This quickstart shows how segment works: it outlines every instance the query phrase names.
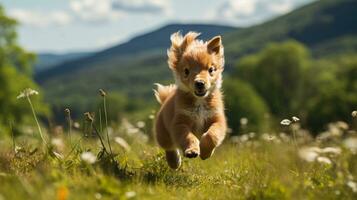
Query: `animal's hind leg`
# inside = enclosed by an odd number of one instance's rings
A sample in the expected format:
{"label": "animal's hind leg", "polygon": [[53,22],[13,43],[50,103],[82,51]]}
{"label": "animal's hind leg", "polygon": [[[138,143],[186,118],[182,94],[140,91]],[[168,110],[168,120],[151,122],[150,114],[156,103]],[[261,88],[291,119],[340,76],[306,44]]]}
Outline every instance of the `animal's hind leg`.
{"label": "animal's hind leg", "polygon": [[181,158],[178,150],[168,150],[170,151],[166,151],[166,159],[169,166],[173,169],[178,169],[180,167],[181,163]]}
{"label": "animal's hind leg", "polygon": [[169,166],[173,169],[177,169],[180,167],[181,163],[181,158],[179,152],[176,148],[173,142],[169,133],[164,126],[160,117],[159,117],[156,123],[156,139],[158,144],[165,150],[166,154],[166,159]]}

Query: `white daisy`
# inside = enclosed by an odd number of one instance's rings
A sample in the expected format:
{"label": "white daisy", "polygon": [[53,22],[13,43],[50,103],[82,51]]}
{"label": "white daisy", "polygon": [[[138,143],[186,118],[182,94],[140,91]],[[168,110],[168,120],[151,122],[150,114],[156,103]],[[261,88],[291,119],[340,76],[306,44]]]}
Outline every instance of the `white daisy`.
{"label": "white daisy", "polygon": [[24,98],[26,98],[33,95],[38,95],[39,93],[39,92],[30,88],[26,88],[25,90],[20,93],[17,97],[17,99]]}
{"label": "white daisy", "polygon": [[280,124],[286,126],[288,126],[293,122],[288,119],[285,119],[281,121]]}
{"label": "white daisy", "polygon": [[294,116],[293,115],[292,120],[295,122],[299,122],[300,120],[298,117]]}
{"label": "white daisy", "polygon": [[96,161],[96,156],[91,152],[83,152],[81,155],[81,159],[85,162],[89,164],[94,164]]}

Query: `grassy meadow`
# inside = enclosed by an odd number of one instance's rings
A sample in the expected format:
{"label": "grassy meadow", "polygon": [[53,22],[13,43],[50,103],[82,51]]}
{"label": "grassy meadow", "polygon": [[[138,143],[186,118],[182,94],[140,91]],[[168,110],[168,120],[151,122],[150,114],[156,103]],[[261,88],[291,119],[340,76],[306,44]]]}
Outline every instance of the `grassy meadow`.
{"label": "grassy meadow", "polygon": [[[83,122],[76,122],[71,119],[70,110],[65,110],[67,124],[46,130],[38,126],[25,127],[26,134],[16,137],[3,137],[0,141],[0,199],[165,199],[356,199],[357,195],[357,134],[353,126],[341,121],[329,124],[328,129],[313,138],[307,131],[302,129],[298,118],[281,120],[280,130],[265,133],[245,132],[250,124],[246,119],[241,119],[242,128],[240,135],[227,138],[222,146],[218,148],[213,157],[207,160],[184,158],[182,166],[177,172],[167,167],[163,151],[156,146],[152,138],[151,130],[154,114],[149,115],[147,121],[130,122],[126,120],[112,125],[106,125],[107,118],[104,111],[98,120],[88,113],[83,117]],[[34,92],[25,91],[22,96],[30,102]],[[352,117],[356,117],[356,112],[352,112]]]}

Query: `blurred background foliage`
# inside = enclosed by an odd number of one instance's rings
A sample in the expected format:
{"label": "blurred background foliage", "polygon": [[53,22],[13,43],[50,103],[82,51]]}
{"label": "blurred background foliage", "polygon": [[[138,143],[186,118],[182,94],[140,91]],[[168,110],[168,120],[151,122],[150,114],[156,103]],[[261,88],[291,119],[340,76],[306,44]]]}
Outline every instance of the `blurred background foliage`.
{"label": "blurred background foliage", "polygon": [[[236,132],[241,131],[260,131],[267,130],[269,119],[268,119],[270,111],[265,101],[248,82],[243,81],[236,78],[231,78],[224,81],[224,92],[226,107],[226,113],[230,127]],[[242,125],[241,120],[245,118],[249,121],[246,122],[249,123],[249,130],[241,130],[243,127],[240,126]]]}
{"label": "blurred background foliage", "polygon": [[[356,88],[357,67],[356,56],[350,55],[340,55],[332,59],[311,59],[309,50],[300,43],[293,41],[289,41],[277,44],[271,44],[258,53],[244,57],[236,64],[232,77],[243,80],[251,84],[267,105],[271,113],[277,120],[294,115],[300,116],[306,126],[313,131],[321,130],[327,123],[340,120],[351,121],[350,113],[356,107],[357,87]],[[226,95],[230,96],[231,89],[227,89]],[[243,114],[248,116],[248,112]]]}
{"label": "blurred background foliage", "polygon": [[[20,47],[17,43],[16,27],[17,25],[16,21],[5,16],[4,9],[0,6],[0,83],[1,87],[0,94],[0,133],[8,131],[11,126],[13,126],[15,133],[22,124],[31,122],[29,118],[31,111],[28,106],[26,100],[15,98],[26,88],[31,88],[39,90],[38,86],[32,79],[32,71],[31,67],[35,60],[35,55],[26,51]],[[34,97],[34,105],[42,117],[46,116],[50,116],[50,112],[47,106],[43,101],[42,95]]]}

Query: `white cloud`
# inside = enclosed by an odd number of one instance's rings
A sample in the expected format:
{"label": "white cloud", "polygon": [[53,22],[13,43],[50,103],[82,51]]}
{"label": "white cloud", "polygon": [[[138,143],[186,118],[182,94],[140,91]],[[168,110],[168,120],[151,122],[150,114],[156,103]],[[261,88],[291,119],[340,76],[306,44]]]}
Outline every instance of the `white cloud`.
{"label": "white cloud", "polygon": [[74,15],[80,19],[84,21],[91,22],[96,22],[115,21],[119,19],[123,16],[127,14],[158,14],[167,13],[169,9],[168,2],[167,0],[70,0],[70,8]]}
{"label": "white cloud", "polygon": [[311,0],[226,0],[219,8],[216,12],[213,18],[221,20],[243,26],[248,25],[259,23],[272,17],[290,12],[292,10],[297,6],[313,1]]}
{"label": "white cloud", "polygon": [[11,10],[8,14],[25,25],[37,27],[58,26],[62,26],[67,25],[77,20],[82,22],[97,23],[110,22],[117,21],[128,14],[143,14],[145,15],[168,14],[170,10],[169,5],[167,0],[70,0],[67,9],[65,9],[54,11],[34,10],[22,9],[18,8]]}
{"label": "white cloud", "polygon": [[154,14],[159,14],[166,13],[169,8],[168,0],[113,0],[113,6],[115,9],[124,11],[129,12],[149,13]]}
{"label": "white cloud", "polygon": [[288,1],[284,0],[286,1],[281,1],[281,3],[271,4],[268,6],[268,10],[273,13],[278,14],[282,14],[290,12],[295,6],[294,5],[292,1]]}
{"label": "white cloud", "polygon": [[256,9],[256,1],[254,0],[244,0],[242,1],[229,1],[224,4],[223,4],[221,9],[222,13],[221,14],[226,17],[233,17],[237,15],[237,14],[243,16],[248,16],[253,15]]}
{"label": "white cloud", "polygon": [[138,14],[151,15],[156,14],[169,13],[169,6],[168,1],[164,0],[70,0],[67,10],[48,11],[40,10],[16,9],[10,10],[10,15],[25,25],[37,27],[58,26],[58,25],[62,26],[67,25],[75,21],[75,20],[84,22],[95,23],[109,22],[118,21],[128,14]]}
{"label": "white cloud", "polygon": [[59,26],[63,26],[68,24],[72,22],[72,17],[68,14],[67,13],[62,11],[46,12],[41,12],[28,10],[20,9],[12,9],[14,10],[10,10],[9,15],[17,20],[21,23],[25,25],[37,27],[45,27],[50,25]]}
{"label": "white cloud", "polygon": [[74,0],[70,1],[70,7],[75,16],[84,21],[93,22],[97,22],[114,21],[119,19],[124,14],[121,12],[113,9],[113,4],[112,0]]}

